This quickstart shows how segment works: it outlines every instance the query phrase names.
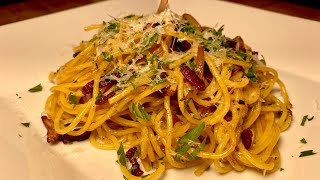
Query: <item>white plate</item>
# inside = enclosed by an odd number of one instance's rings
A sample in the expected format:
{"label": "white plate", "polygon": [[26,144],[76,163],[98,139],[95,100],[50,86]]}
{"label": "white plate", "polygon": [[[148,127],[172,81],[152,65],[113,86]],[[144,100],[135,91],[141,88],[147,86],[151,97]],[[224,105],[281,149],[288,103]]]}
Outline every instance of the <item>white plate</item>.
{"label": "white plate", "polygon": [[[46,131],[40,119],[46,98],[49,94],[49,89],[52,85],[47,80],[49,72],[56,69],[72,57],[72,47],[84,39],[88,39],[92,34],[81,30],[87,25],[100,22],[110,20],[112,16],[116,17],[133,13],[142,14],[153,12],[157,7],[158,1],[142,0],[135,1],[125,0],[103,2],[46,16],[3,26],[0,27],[0,113],[1,117],[0,134],[0,170],[1,168],[0,179],[21,180],[28,179],[32,180],[53,179],[66,180],[75,179],[82,180],[123,179],[116,161],[116,153],[112,151],[106,151],[95,149],[87,142],[70,145],[59,144],[52,147],[46,143]],[[225,178],[223,179],[270,179],[274,180],[283,179],[320,179],[319,171],[320,159],[319,133],[320,125],[320,73],[319,69],[320,65],[320,22],[291,17],[225,2],[204,0],[192,1],[170,0],[170,8],[178,13],[187,12],[193,14],[202,24],[210,26],[225,24],[225,33],[229,36],[241,35],[245,42],[264,55],[269,66],[276,68],[287,87],[294,107],[293,112],[294,118],[290,129],[281,135],[280,150],[282,157],[282,166],[284,170],[265,177],[260,173],[250,170],[240,173],[232,172],[222,176],[213,170],[206,172],[200,179]],[[199,179],[193,175],[193,169],[185,170],[168,170],[162,179]],[[313,149],[319,153],[310,157],[298,158],[300,151]],[[44,91],[32,94],[26,91],[38,83],[43,83]],[[314,120],[306,123],[304,127],[300,126],[301,118],[307,114],[316,116]],[[30,128],[23,127],[20,122],[31,122]],[[303,137],[309,142],[303,145],[299,142]],[[23,98],[17,98],[16,93]]]}

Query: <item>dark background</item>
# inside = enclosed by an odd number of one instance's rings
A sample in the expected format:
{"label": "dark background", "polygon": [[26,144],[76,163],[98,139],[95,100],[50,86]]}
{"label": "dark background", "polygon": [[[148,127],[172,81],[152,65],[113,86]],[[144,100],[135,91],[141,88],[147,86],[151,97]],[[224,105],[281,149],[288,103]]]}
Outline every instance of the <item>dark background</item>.
{"label": "dark background", "polygon": [[[8,24],[11,23],[40,16],[60,11],[89,4],[98,2],[104,0],[0,0],[0,25]],[[320,0],[223,0],[227,1],[271,11],[289,15],[318,21],[320,21]]]}

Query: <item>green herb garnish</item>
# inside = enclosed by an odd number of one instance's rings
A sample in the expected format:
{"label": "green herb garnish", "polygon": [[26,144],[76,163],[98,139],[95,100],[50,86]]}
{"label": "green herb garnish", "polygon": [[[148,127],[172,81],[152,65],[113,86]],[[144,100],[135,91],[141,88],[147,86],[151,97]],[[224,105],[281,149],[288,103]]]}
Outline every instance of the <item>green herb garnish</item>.
{"label": "green herb garnish", "polygon": [[26,122],[28,123],[21,123],[21,125],[23,125],[25,127],[30,127],[30,122]]}
{"label": "green herb garnish", "polygon": [[107,33],[111,32],[118,33],[119,32],[120,24],[121,23],[116,22],[112,22],[106,27],[105,27],[104,31]]}
{"label": "green herb garnish", "polygon": [[285,168],[280,168],[280,171],[283,171],[284,169]]}
{"label": "green herb garnish", "polygon": [[189,131],[183,136],[178,140],[178,143],[183,145],[176,149],[175,152],[177,153],[174,158],[176,160],[180,160],[180,159],[183,155],[187,153],[187,152],[190,148],[190,147],[194,145],[195,141],[200,135],[205,127],[205,123],[204,122],[200,123],[200,124]]}
{"label": "green herb garnish", "polygon": [[188,23],[184,25],[180,30],[181,32],[188,33],[194,33],[195,32],[197,28],[194,26]]}
{"label": "green herb garnish", "polygon": [[126,167],[126,163],[125,154],[122,142],[121,142],[118,150],[117,153],[119,156],[119,161],[121,165]]}
{"label": "green herb garnish", "polygon": [[205,147],[205,142],[206,144],[207,137],[205,137],[205,138],[199,146],[191,153],[188,157],[189,160],[193,160],[197,158],[198,153]]}
{"label": "green herb garnish", "polygon": [[102,52],[102,55],[105,61],[112,62],[113,60],[113,55],[109,55],[109,53],[107,52]]}
{"label": "green herb garnish", "polygon": [[300,152],[300,153],[299,157],[303,157],[313,155],[317,153],[313,152],[313,150],[307,150],[305,151]]}
{"label": "green herb garnish", "polygon": [[145,36],[143,42],[144,46],[141,51],[143,53],[147,51],[149,49],[155,44],[158,39],[159,36],[158,33],[153,34],[149,39],[148,36]]}
{"label": "green herb garnish", "polygon": [[250,80],[254,82],[258,81],[257,80],[256,71],[253,67],[250,67],[247,72],[246,74],[245,72],[245,76]]}
{"label": "green herb garnish", "polygon": [[68,99],[69,99],[69,103],[74,105],[75,106],[77,102],[77,97],[72,93],[70,93]]}
{"label": "green herb garnish", "polygon": [[231,67],[230,65],[228,69],[231,71],[235,70],[235,66],[233,65],[231,65]]}
{"label": "green herb garnish", "polygon": [[305,138],[304,138],[300,140],[301,143],[306,144],[307,144],[307,140],[306,142]]}
{"label": "green herb garnish", "polygon": [[307,115],[303,116],[303,118],[301,122],[301,126],[304,126],[307,120],[310,121],[314,119],[314,116],[313,116],[310,118],[307,117],[310,115]]}
{"label": "green herb garnish", "polygon": [[139,103],[138,104],[138,108],[133,102],[132,105],[132,112],[134,116],[139,118],[144,119],[148,121],[152,120],[151,119],[150,115],[145,111],[143,106]]}
{"label": "green herb garnish", "polygon": [[246,53],[240,50],[236,52],[238,53],[237,54],[243,59],[246,59],[244,58],[248,55]]}
{"label": "green herb garnish", "polygon": [[100,100],[103,96],[103,94],[100,90],[96,98],[96,101]]}
{"label": "green herb garnish", "polygon": [[39,84],[34,87],[29,89],[28,91],[33,93],[36,92],[42,91],[43,88],[41,84]]}

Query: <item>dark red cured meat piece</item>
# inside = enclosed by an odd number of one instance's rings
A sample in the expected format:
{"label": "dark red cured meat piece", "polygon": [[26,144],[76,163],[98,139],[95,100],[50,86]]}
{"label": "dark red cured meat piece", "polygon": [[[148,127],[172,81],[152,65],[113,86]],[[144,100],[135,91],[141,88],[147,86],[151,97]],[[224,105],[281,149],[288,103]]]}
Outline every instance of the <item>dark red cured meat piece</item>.
{"label": "dark red cured meat piece", "polygon": [[113,90],[111,93],[106,96],[101,97],[101,98],[94,103],[97,105],[101,105],[107,103],[109,98],[113,97],[115,94],[115,93]]}
{"label": "dark red cured meat piece", "polygon": [[217,106],[200,106],[200,116],[203,118],[209,115],[209,113],[211,113],[215,112],[217,108],[215,107]]}
{"label": "dark red cured meat piece", "polygon": [[224,117],[224,119],[228,122],[232,120],[232,113],[230,110]]}
{"label": "dark red cured meat piece", "polygon": [[93,90],[94,80],[93,80],[89,82],[84,86],[83,85],[82,91],[83,95],[90,94],[91,94]]}
{"label": "dark red cured meat piece", "polygon": [[79,141],[83,141],[89,138],[91,133],[90,131],[86,131],[86,132],[78,136],[73,136],[66,134],[62,135],[61,140],[64,144],[67,144],[68,142]]}
{"label": "dark red cured meat piece", "polygon": [[133,147],[129,149],[126,153],[126,158],[128,158],[130,160],[133,158],[137,150],[137,147]]}
{"label": "dark red cured meat piece", "polygon": [[184,52],[190,49],[191,48],[191,44],[187,41],[185,40],[183,41],[175,41],[175,43],[173,45],[173,50],[179,52]]}
{"label": "dark red cured meat piece", "polygon": [[[105,91],[109,90],[115,83],[116,85],[116,81],[107,79],[107,80],[100,81],[99,84],[99,88],[106,87]],[[89,82],[82,88],[82,92],[84,95],[88,94],[92,94],[93,90],[94,80],[93,80]]]}
{"label": "dark red cured meat piece", "polygon": [[200,91],[204,91],[206,87],[205,88],[205,83],[197,76],[195,72],[190,69],[187,65],[183,64],[180,66],[180,70],[183,75],[189,84],[194,87],[198,90]]}
{"label": "dark red cured meat piece", "polygon": [[241,136],[242,142],[245,148],[248,149],[251,147],[252,143],[252,138],[253,134],[251,130],[250,129],[246,129],[242,131]]}

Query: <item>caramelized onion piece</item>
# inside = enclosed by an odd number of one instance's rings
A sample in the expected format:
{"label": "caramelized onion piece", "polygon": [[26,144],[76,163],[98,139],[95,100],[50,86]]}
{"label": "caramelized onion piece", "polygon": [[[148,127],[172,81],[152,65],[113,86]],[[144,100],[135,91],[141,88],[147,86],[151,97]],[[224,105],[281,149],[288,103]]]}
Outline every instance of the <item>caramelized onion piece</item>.
{"label": "caramelized onion piece", "polygon": [[203,80],[204,70],[204,48],[202,46],[198,46],[198,49],[196,61],[196,72],[199,78]]}

